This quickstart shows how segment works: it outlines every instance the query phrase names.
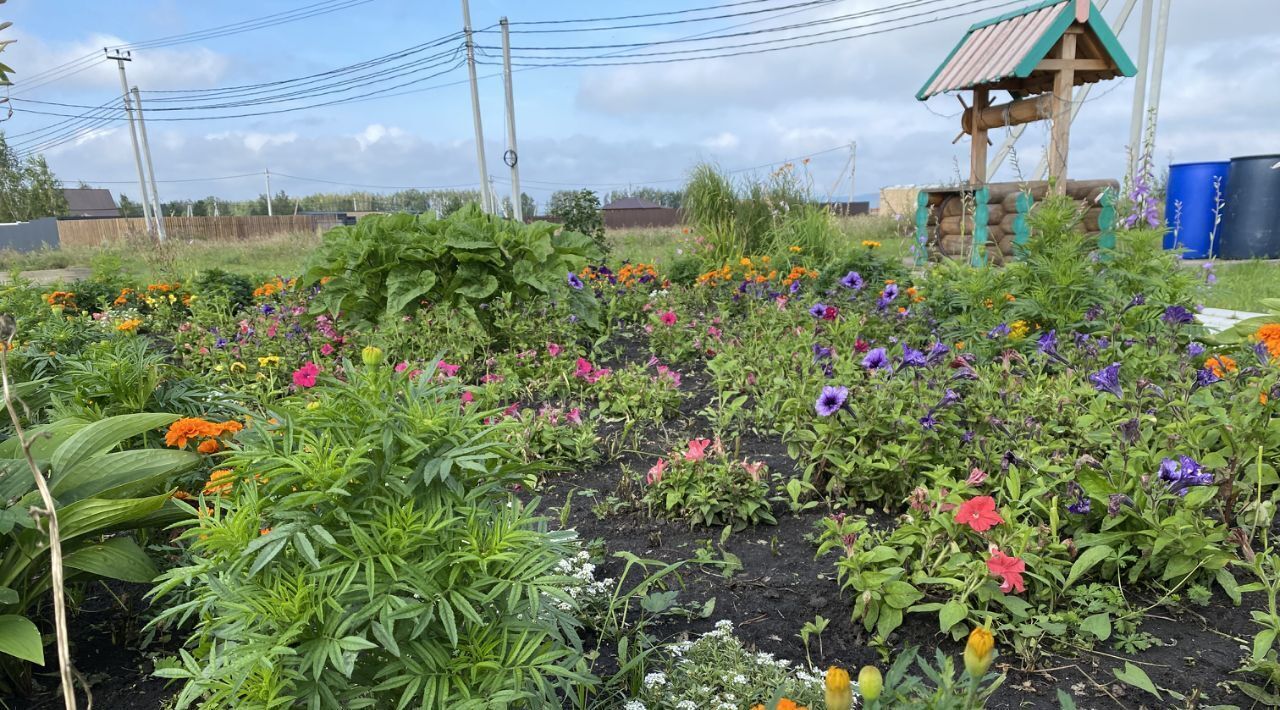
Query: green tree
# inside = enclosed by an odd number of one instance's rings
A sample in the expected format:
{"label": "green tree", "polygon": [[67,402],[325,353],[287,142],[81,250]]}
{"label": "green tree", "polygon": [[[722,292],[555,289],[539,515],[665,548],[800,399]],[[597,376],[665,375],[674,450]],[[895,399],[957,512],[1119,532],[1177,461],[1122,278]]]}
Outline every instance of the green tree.
{"label": "green tree", "polygon": [[51,171],[42,155],[34,155],[22,160],[8,145],[4,137],[0,133],[0,221],[23,221],[67,214],[67,206],[61,183]]}
{"label": "green tree", "polygon": [[118,201],[120,214],[124,217],[143,217],[144,215],[141,203],[135,202],[129,198],[125,194],[121,193]]}
{"label": "green tree", "polygon": [[559,219],[567,230],[579,232],[591,237],[603,249],[608,249],[604,237],[604,222],[599,199],[593,190],[586,189],[575,191],[561,190],[552,194],[549,203],[549,215]]}

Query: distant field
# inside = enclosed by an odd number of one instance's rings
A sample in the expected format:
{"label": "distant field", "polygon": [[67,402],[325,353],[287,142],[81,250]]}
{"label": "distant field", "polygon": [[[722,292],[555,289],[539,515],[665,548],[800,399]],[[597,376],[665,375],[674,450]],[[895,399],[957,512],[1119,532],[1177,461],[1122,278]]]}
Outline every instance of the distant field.
{"label": "distant field", "polygon": [[1280,263],[1257,261],[1235,263],[1229,262],[1218,262],[1214,269],[1218,281],[1210,289],[1205,306],[1245,311],[1263,311],[1260,301],[1265,298],[1280,298]]}

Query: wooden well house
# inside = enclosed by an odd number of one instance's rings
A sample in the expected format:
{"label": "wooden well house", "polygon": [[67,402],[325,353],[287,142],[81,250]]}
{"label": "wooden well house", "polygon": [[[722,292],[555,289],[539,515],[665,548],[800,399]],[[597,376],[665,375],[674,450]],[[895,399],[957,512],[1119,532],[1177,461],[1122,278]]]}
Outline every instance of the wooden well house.
{"label": "wooden well house", "polygon": [[[961,134],[972,137],[969,182],[947,187],[921,189],[917,199],[916,227],[921,246],[916,257],[922,261],[929,250],[954,257],[969,253],[974,264],[1008,258],[1028,236],[1026,217],[1034,201],[1052,192],[1091,202],[1085,228],[1108,240],[1114,218],[1112,204],[1119,187],[1117,180],[1069,181],[1067,172],[1070,127],[1073,114],[1075,87],[1136,74],[1136,68],[1091,0],[1048,0],[973,25],[916,95],[922,101],[939,94],[971,92],[972,99],[961,115]],[[987,158],[990,130],[1043,120],[1051,121],[1047,182],[1015,183],[988,183]],[[1005,103],[993,103],[993,94],[1002,91],[1009,95]]]}

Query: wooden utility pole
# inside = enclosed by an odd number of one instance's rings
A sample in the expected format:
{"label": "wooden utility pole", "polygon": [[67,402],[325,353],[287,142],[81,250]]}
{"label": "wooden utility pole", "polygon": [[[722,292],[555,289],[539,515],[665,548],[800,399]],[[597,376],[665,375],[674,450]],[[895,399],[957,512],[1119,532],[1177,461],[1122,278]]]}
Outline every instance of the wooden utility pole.
{"label": "wooden utility pole", "polygon": [[988,137],[987,128],[981,120],[982,113],[989,107],[989,88],[975,88],[973,92],[974,106],[970,109],[975,119],[971,134],[972,140],[970,176],[970,183],[980,185],[987,182],[987,159]]}

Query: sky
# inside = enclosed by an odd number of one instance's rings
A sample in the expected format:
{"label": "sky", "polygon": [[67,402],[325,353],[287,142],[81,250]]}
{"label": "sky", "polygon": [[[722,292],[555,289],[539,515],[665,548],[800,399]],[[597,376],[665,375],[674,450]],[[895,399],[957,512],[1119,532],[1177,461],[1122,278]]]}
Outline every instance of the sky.
{"label": "sky", "polygon": [[[632,185],[675,189],[698,161],[712,161],[740,178],[764,174],[784,161],[813,156],[796,168],[817,196],[846,197],[853,163],[853,192],[863,199],[885,186],[950,182],[967,173],[969,139],[958,140],[960,103],[952,95],[917,102],[915,95],[971,23],[1029,4],[1032,0],[920,0],[921,9],[904,9],[888,17],[914,17],[873,26],[881,14],[773,34],[718,40],[713,47],[840,29],[863,36],[808,47],[733,57],[628,66],[516,68],[513,86],[523,189],[541,202],[554,189],[588,187],[604,193]],[[466,70],[460,66],[446,74],[361,101],[266,115],[214,120],[213,115],[296,107],[351,95],[343,93],[253,108],[159,112],[173,94],[142,94],[161,199],[249,198],[265,190],[263,171],[272,171],[272,189],[299,195],[373,187],[474,187],[479,181]],[[1155,155],[1157,165],[1280,151],[1280,0],[1178,0],[1171,10]],[[17,40],[0,59],[13,69],[13,114],[0,128],[18,147],[64,117],[34,114],[32,110],[77,115],[85,110],[56,104],[96,106],[120,97],[116,62],[92,61],[84,71],[44,84],[23,79],[102,48],[227,25],[311,5],[315,0],[197,3],[184,0],[11,0],[0,8],[0,19],[14,22],[2,37]],[[162,48],[134,50],[128,80],[145,92],[175,92],[269,82],[314,74],[412,47],[461,29],[461,5],[451,0],[370,0],[360,5],[278,26]],[[759,0],[724,9],[596,24],[606,26],[775,10],[702,22],[589,32],[512,33],[515,47],[638,44],[820,21],[901,4],[903,0]],[[1096,85],[1073,126],[1069,168],[1072,178],[1120,177],[1124,172],[1135,81],[1121,78]],[[127,123],[112,123],[43,152],[56,174],[69,187],[82,181],[136,198],[139,192]],[[676,11],[728,3],[734,0],[627,0],[604,3],[567,0],[471,0],[472,26],[487,29],[505,15],[514,23]],[[497,66],[478,66],[488,170],[500,195],[509,191],[503,84]],[[1048,137],[1047,122],[1031,124],[1016,146],[1017,166],[1006,163],[994,180],[1033,173]],[[703,45],[672,43],[647,48],[564,50],[574,56],[652,52]],[[1138,9],[1119,36],[1128,53],[1137,55]],[[1108,0],[1102,14],[1112,23],[1126,0]],[[591,25],[512,25],[513,30],[580,28]],[[478,33],[477,44],[497,46],[499,34]],[[500,51],[484,49],[482,61],[496,61]],[[419,79],[419,73],[371,89]],[[865,34],[912,22],[919,26]]]}

